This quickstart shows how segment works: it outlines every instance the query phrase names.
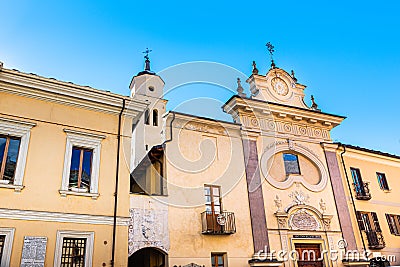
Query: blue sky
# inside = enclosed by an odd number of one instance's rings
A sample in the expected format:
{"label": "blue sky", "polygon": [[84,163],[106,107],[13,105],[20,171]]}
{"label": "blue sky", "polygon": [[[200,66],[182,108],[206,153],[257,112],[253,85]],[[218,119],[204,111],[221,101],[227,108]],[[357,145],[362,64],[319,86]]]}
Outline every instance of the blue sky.
{"label": "blue sky", "polygon": [[[251,72],[251,61],[255,60],[261,73],[266,73],[270,64],[264,43],[270,40],[276,47],[275,59],[278,67],[288,70],[294,69],[299,82],[308,86],[306,92],[307,102],[312,93],[323,111],[349,117],[331,134],[334,140],[393,153],[400,154],[400,127],[398,118],[400,98],[400,38],[399,1],[276,1],[184,1],[180,2],[162,1],[43,1],[10,1],[0,0],[0,58],[7,68],[13,68],[42,75],[127,95],[130,78],[143,68],[143,50],[147,47],[151,48],[152,69],[158,72],[180,63],[195,61],[210,61],[228,65],[248,76]],[[227,100],[231,92],[225,88],[203,84],[183,85],[171,95],[168,108],[226,119],[218,106]],[[184,101],[196,97],[211,97],[215,104],[206,109],[193,104],[189,105]],[[231,85],[227,87],[235,88],[236,82],[233,77]]]}

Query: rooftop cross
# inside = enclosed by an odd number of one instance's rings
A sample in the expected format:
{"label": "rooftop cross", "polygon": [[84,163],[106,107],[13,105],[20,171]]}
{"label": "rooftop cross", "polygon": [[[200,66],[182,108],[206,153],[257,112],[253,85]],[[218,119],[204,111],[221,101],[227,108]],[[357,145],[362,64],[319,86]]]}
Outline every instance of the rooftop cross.
{"label": "rooftop cross", "polygon": [[271,61],[271,67],[274,68],[275,68],[275,64],[273,58],[273,53],[275,52],[274,47],[269,41],[266,45],[270,55]]}

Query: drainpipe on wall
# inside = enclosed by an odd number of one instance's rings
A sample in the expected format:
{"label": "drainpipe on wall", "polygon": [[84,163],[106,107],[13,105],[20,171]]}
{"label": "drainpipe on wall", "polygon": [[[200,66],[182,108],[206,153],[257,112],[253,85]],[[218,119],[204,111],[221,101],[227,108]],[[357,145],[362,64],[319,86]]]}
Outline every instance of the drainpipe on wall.
{"label": "drainpipe on wall", "polygon": [[172,112],[173,117],[170,123],[170,138],[164,141],[163,144],[163,145],[173,140],[173,130],[172,125],[175,119],[175,113]]}
{"label": "drainpipe on wall", "polygon": [[[353,195],[351,187],[348,176],[347,170],[343,156],[346,151],[346,147],[344,144],[340,143],[339,142],[339,147],[341,147],[343,148],[343,152],[340,153],[341,159],[341,160],[345,174],[348,187],[350,194],[351,199],[354,212],[357,221],[357,210],[355,204]],[[361,238],[362,242],[364,251],[366,251],[366,248],[364,238],[361,230],[360,228],[359,231]],[[358,220],[357,222],[357,226],[359,229],[358,225]]]}
{"label": "drainpipe on wall", "polygon": [[111,266],[114,266],[115,258],[115,251],[116,231],[117,211],[118,197],[118,193],[119,173],[119,163],[120,153],[121,133],[121,127],[122,115],[125,108],[125,99],[123,99],[122,106],[122,108],[119,115],[118,122],[117,146],[116,169],[115,185],[114,202],[114,207],[113,226],[112,247],[112,253]]}

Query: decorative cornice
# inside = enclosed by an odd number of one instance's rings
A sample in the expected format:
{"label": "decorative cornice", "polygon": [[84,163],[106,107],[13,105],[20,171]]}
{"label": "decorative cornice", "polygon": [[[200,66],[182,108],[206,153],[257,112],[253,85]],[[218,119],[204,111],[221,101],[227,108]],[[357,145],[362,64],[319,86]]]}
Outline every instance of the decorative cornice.
{"label": "decorative cornice", "polygon": [[104,139],[107,137],[104,135],[102,135],[91,133],[78,131],[70,129],[64,129],[64,133],[65,132],[69,134],[72,134],[84,136],[100,139]]}
{"label": "decorative cornice", "polygon": [[37,75],[24,73],[14,70],[5,69],[3,68],[0,73],[0,92],[4,92],[22,96],[56,103],[64,105],[77,107],[115,115],[119,114],[122,108],[123,98],[127,102],[124,114],[126,116],[136,117],[146,109],[147,104],[143,101],[105,91],[103,91],[86,86],[82,86],[71,83],[59,81],[55,79],[45,78]]}
{"label": "decorative cornice", "polygon": [[331,129],[340,124],[346,117],[320,112],[314,110],[285,105],[276,103],[247,98],[245,99],[237,97],[233,97],[223,105],[223,110],[229,114],[236,113],[242,113],[249,112],[249,107],[251,107],[251,111],[258,117],[256,118],[261,118],[266,116],[271,117],[270,113],[274,115],[274,117],[289,117],[296,121],[302,120],[308,123],[314,124],[315,123],[319,123],[327,128]]}
{"label": "decorative cornice", "polygon": [[30,128],[34,127],[38,124],[31,122],[30,122],[19,120],[13,119],[2,117],[0,117],[0,122],[5,122],[13,124],[17,124],[29,127]]}
{"label": "decorative cornice", "polygon": [[[91,215],[71,213],[54,212],[38,211],[27,210],[11,209],[0,208],[0,218],[3,219],[26,220],[31,221],[49,221],[53,222],[74,223],[88,224],[101,225],[113,225],[113,216],[95,215]],[[123,226],[127,226],[129,222],[129,217],[117,217],[117,225]]]}

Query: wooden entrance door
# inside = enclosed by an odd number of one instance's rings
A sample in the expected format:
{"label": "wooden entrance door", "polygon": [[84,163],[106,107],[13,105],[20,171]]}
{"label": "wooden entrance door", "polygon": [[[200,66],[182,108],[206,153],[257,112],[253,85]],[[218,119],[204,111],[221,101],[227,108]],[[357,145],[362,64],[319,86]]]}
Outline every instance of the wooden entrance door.
{"label": "wooden entrance door", "polygon": [[323,260],[320,260],[321,256],[320,244],[295,244],[295,249],[298,254],[298,267],[323,267]]}

